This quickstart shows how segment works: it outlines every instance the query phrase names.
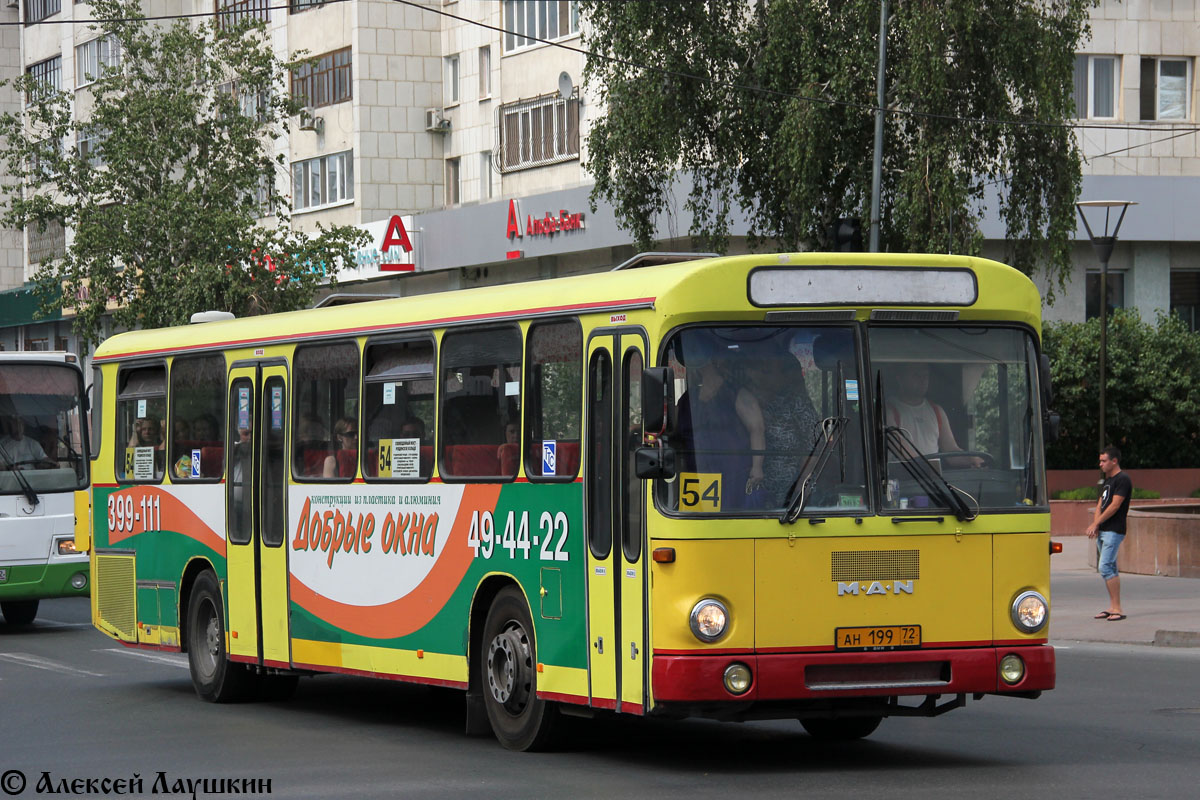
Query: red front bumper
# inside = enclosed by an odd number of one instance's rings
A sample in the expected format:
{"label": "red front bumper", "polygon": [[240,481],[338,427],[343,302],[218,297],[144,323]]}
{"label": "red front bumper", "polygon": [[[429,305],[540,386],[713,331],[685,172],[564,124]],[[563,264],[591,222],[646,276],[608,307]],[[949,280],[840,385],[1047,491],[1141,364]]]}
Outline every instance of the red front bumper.
{"label": "red front bumper", "polygon": [[[839,653],[737,653],[653,656],[652,689],[656,702],[773,701],[824,699],[843,697],[879,697],[945,694],[1000,693],[1026,693],[1052,689],[1055,684],[1055,659],[1053,647],[1046,645]],[[743,663],[751,669],[754,681],[747,692],[737,696],[725,689],[722,676],[729,665]],[[1012,686],[1001,681],[998,667],[1000,659],[1009,653],[1018,655],[1025,662],[1025,676]]]}

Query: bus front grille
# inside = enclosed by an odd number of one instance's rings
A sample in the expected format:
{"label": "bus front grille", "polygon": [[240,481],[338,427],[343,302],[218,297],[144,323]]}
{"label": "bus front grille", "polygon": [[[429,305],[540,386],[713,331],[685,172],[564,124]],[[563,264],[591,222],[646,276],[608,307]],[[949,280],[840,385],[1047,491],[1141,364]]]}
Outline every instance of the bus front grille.
{"label": "bus front grille", "polygon": [[101,627],[124,641],[136,641],[136,608],[135,557],[131,555],[97,555],[96,557],[96,575],[94,585],[97,596],[98,619]]}
{"label": "bus front grille", "polygon": [[941,661],[900,663],[809,665],[805,671],[805,685],[812,690],[839,690],[905,688],[946,685],[951,681],[951,670],[949,662]]}
{"label": "bus front grille", "polygon": [[898,550],[858,551],[835,551],[831,553],[831,581],[866,581],[915,580],[920,578],[920,551],[916,549]]}

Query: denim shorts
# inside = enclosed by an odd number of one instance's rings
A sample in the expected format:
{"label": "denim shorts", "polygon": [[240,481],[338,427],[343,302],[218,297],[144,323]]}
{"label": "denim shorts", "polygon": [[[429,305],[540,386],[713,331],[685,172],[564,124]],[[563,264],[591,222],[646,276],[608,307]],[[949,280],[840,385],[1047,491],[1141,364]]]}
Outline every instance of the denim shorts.
{"label": "denim shorts", "polygon": [[1100,574],[1105,580],[1115,577],[1119,574],[1116,563],[1118,548],[1125,538],[1125,534],[1101,530],[1098,537],[1098,545],[1099,553],[1098,566]]}

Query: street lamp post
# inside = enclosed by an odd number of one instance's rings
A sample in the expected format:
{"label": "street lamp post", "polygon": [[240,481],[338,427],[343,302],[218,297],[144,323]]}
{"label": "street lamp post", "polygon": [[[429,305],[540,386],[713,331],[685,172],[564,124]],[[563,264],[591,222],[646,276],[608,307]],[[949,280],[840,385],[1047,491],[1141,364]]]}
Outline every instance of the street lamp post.
{"label": "street lamp post", "polygon": [[[1097,453],[1107,447],[1105,409],[1107,345],[1107,281],[1108,263],[1116,243],[1119,230],[1128,207],[1137,203],[1130,201],[1120,200],[1112,201],[1103,200],[1099,201],[1082,201],[1075,203],[1097,257],[1101,264],[1100,299],[1100,324],[1101,328],[1099,376],[1099,444]],[[1103,209],[1104,217],[1103,235],[1095,235],[1084,209]],[[1109,227],[1114,208],[1120,210],[1110,234]],[[1099,211],[1093,212],[1098,219]]]}

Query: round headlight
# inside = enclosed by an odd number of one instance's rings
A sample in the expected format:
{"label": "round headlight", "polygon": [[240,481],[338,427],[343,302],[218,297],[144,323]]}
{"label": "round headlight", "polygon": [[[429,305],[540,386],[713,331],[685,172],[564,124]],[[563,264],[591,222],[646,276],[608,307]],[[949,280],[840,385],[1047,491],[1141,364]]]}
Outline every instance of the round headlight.
{"label": "round headlight", "polygon": [[729,616],[725,605],[718,600],[707,598],[697,603],[693,608],[690,615],[690,626],[693,633],[700,640],[707,643],[713,642],[721,638],[727,629]]}
{"label": "round headlight", "polygon": [[1021,681],[1025,674],[1025,666],[1023,660],[1018,656],[1014,654],[1007,654],[999,661],[999,675],[1004,682],[1010,685],[1014,685]]}
{"label": "round headlight", "polygon": [[726,689],[731,693],[737,695],[743,694],[750,688],[752,681],[752,675],[748,666],[741,663],[735,663],[728,666],[724,673],[723,679]]}
{"label": "round headlight", "polygon": [[70,580],[70,583],[72,587],[78,590],[85,587],[87,583],[87,577],[83,572],[78,572],[73,575]]}
{"label": "round headlight", "polygon": [[1040,593],[1031,590],[1023,592],[1017,596],[1013,602],[1011,615],[1014,625],[1024,632],[1035,633],[1044,627],[1048,619],[1048,603]]}

